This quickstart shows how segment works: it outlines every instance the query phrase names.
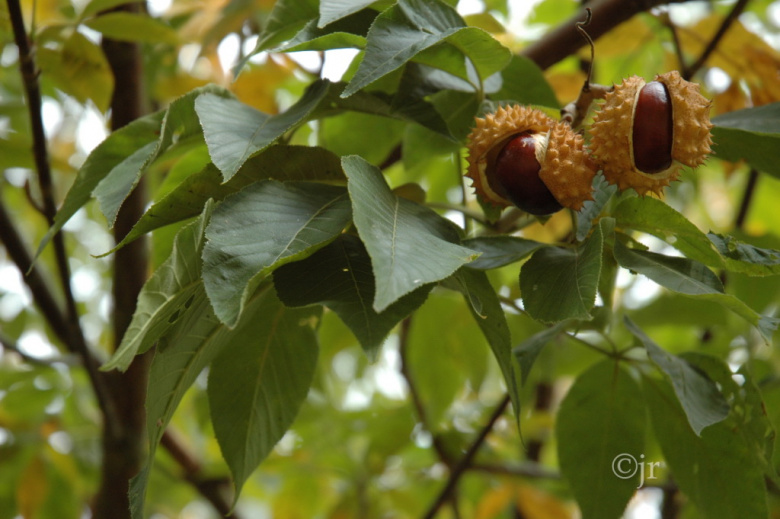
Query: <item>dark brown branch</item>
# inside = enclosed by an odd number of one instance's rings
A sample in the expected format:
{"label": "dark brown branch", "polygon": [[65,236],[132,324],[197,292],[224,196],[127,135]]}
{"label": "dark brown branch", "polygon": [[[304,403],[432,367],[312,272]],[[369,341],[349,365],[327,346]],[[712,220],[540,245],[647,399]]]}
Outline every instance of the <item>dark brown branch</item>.
{"label": "dark brown branch", "polygon": [[450,494],[454,489],[463,473],[471,466],[473,459],[498,419],[504,412],[510,401],[508,393],[498,405],[493,412],[485,425],[472,443],[463,457],[451,471],[446,484],[437,497],[424,516],[425,519],[432,519],[436,514],[443,504],[447,502]]}
{"label": "dark brown branch", "polygon": [[193,456],[171,430],[167,429],[164,433],[160,443],[183,470],[183,478],[193,486],[204,498],[208,500],[221,515],[233,519],[240,519],[240,516],[234,510],[231,514],[230,480],[226,478],[204,478],[202,474],[202,466],[199,460]]}
{"label": "dark brown branch", "polygon": [[[577,29],[576,24],[585,18],[585,11],[583,7],[571,18],[534,43],[525,48],[521,54],[532,60],[544,70],[578,51],[585,43]],[[588,27],[588,33],[595,40],[620,24],[628,20],[637,14],[646,11],[663,4],[674,3],[681,3],[688,0],[622,0],[596,0],[588,3],[588,7],[592,10],[592,19]]]}
{"label": "dark brown branch", "polygon": [[738,0],[724,20],[699,57],[691,66],[685,67],[681,74],[686,80],[692,78],[701,68],[710,56],[715,50],[722,39],[730,27],[744,10],[750,0]]}
{"label": "dark brown branch", "polygon": [[746,222],[752,200],[755,192],[759,174],[757,170],[753,168],[751,168],[747,182],[743,194],[735,221],[735,228],[742,230]]}

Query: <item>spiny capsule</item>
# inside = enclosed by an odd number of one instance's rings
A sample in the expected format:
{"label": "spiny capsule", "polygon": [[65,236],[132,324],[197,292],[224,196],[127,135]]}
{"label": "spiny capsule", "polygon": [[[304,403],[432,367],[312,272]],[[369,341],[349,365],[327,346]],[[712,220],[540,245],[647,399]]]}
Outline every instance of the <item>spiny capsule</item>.
{"label": "spiny capsule", "polygon": [[554,213],[565,207],[579,210],[585,201],[593,198],[591,184],[596,171],[595,165],[586,153],[582,136],[575,134],[567,124],[555,121],[539,110],[521,106],[510,106],[476,119],[476,125],[469,136],[468,175],[472,180],[477,196],[483,201],[498,207],[516,206],[531,214],[542,215]]}
{"label": "spiny capsule", "polygon": [[590,131],[591,139],[588,147],[607,180],[622,189],[634,188],[641,196],[651,192],[661,196],[663,188],[678,178],[681,165],[696,167],[704,162],[711,151],[712,140],[709,113],[710,101],[701,95],[699,85],[684,80],[676,70],[657,76],[650,84],[636,76],[630,77],[607,94],[600,110],[596,112]]}

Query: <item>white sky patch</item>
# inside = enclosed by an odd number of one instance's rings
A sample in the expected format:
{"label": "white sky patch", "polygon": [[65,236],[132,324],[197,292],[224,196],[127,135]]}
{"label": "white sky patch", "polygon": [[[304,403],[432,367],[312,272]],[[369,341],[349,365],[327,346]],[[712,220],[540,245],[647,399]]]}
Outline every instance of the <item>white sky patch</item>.
{"label": "white sky patch", "polygon": [[44,97],[41,106],[43,122],[45,133],[50,139],[57,131],[62,123],[64,116],[62,107],[60,103],[48,97]]}
{"label": "white sky patch", "polygon": [[171,6],[174,0],[147,0],[146,4],[150,15],[153,17],[158,17],[164,14]]}
{"label": "white sky patch", "polygon": [[310,72],[317,72],[322,65],[322,59],[319,52],[315,51],[300,51],[296,52],[291,52],[286,55],[306,70]]}
{"label": "white sky patch", "polygon": [[457,12],[463,16],[471,14],[475,14],[483,12],[485,7],[483,2],[480,0],[460,0],[457,5]]}
{"label": "white sky patch", "polygon": [[324,53],[324,61],[322,67],[322,77],[335,82],[340,80],[359,51],[356,49],[347,48],[345,49],[337,49],[329,50]]}
{"label": "white sky patch", "polygon": [[106,120],[99,110],[89,103],[85,107],[76,131],[76,144],[83,153],[88,154],[104,140],[108,135],[108,131],[106,127]]}
{"label": "white sky patch", "polygon": [[236,65],[241,43],[239,36],[235,33],[230,33],[221,41],[217,48],[217,52],[223,71],[230,71]]}
{"label": "white sky patch", "polygon": [[48,341],[42,332],[35,330],[27,330],[18,338],[17,345],[20,351],[31,357],[39,359],[51,359],[59,356],[57,351]]}

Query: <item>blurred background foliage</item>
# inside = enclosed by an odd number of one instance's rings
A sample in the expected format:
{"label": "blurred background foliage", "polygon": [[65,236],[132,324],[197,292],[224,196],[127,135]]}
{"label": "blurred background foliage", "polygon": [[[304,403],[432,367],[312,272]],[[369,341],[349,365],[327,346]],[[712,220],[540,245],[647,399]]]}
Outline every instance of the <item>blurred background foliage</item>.
{"label": "blurred background foliage", "polygon": [[[413,517],[425,510],[446,479],[447,465],[458,459],[505,392],[497,364],[459,295],[436,289],[404,329],[392,333],[375,362],[369,362],[351,333],[333,313],[325,312],[320,332],[321,351],[314,385],[291,430],[246,484],[235,512],[241,517],[265,518]],[[251,57],[237,76],[234,67],[251,53],[275,3],[271,0],[160,0],[147,3],[149,15],[103,12],[119,3],[115,0],[24,0],[24,15],[34,37],[43,95],[43,112],[57,192],[62,198],[89,152],[106,136],[113,79],[99,43],[101,35],[142,44],[148,110],[159,109],[196,87],[214,82],[231,90],[241,101],[271,115],[287,109],[315,78],[349,76],[356,51],[262,52]],[[100,418],[88,380],[75,358],[59,349],[4,249],[0,253],[0,519],[84,517],[99,477]],[[531,519],[576,517],[576,506],[558,473],[553,432],[555,409],[576,375],[603,357],[577,341],[563,339],[543,351],[524,387],[521,438],[509,413],[502,416],[458,488],[459,517],[521,517]],[[638,324],[672,353],[700,349],[739,365],[750,359],[772,421],[780,424],[780,358],[775,348],[749,348],[754,339],[749,325],[714,303],[695,301],[661,290],[649,280],[624,273],[619,277],[617,298]],[[428,202],[440,208],[459,202],[461,165],[454,144],[421,127],[374,116],[349,112],[311,124],[296,133],[292,144],[319,144],[341,155],[357,153],[378,166],[399,148],[403,158],[385,170],[391,187],[417,182],[425,189]],[[597,40],[593,81],[611,85],[632,74],[646,77],[679,67],[680,54],[688,63],[699,54],[734,3],[716,1],[675,4],[638,15]],[[714,102],[714,114],[780,101],[780,1],[754,0],[730,29],[696,79]],[[745,164],[711,160],[666,190],[666,201],[702,229],[747,237],[758,246],[780,249],[780,178],[761,174],[745,219],[738,221],[749,169]],[[27,199],[35,198],[30,135],[16,50],[4,2],[0,7],[0,157],[2,198],[22,227],[29,245],[38,243],[48,227]],[[113,245],[96,204],[90,204],[66,225],[73,283],[87,339],[110,355],[110,259],[94,259]],[[456,4],[468,23],[486,30],[517,52],[574,14],[580,3],[570,0],[525,2],[465,0]],[[194,385],[172,419],[172,430],[199,458],[202,472],[218,481],[229,476],[210,427],[204,378]],[[160,449],[147,496],[152,517],[213,518],[217,514],[183,478],[180,466]],[[780,278],[729,274],[726,287],[758,312],[770,313],[780,305]],[[560,105],[575,99],[584,79],[586,48],[544,72]],[[184,161],[203,165],[210,159],[195,148],[156,166],[149,192],[159,200]],[[528,224],[522,236],[553,243],[570,230],[569,214],[562,211],[543,224]],[[662,489],[652,483],[635,495],[626,517],[659,518]],[[490,272],[491,281],[507,301],[518,300],[517,264]],[[508,306],[507,315],[515,342],[543,329],[540,324]],[[176,225],[153,232],[153,264],[167,257]],[[645,451],[647,460],[662,458],[652,440]],[[780,517],[780,499],[771,493],[772,517]],[[539,407],[539,388],[546,388],[548,404]],[[49,249],[39,260],[54,269]],[[399,333],[409,333],[404,349],[399,348]],[[457,517],[446,506],[438,517]],[[696,517],[683,503],[683,517]]]}

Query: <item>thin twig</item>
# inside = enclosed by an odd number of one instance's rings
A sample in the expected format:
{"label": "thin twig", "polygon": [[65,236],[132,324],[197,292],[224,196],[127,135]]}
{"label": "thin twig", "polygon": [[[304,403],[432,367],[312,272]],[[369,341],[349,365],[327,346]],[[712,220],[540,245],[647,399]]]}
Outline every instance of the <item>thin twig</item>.
{"label": "thin twig", "polygon": [[450,494],[454,489],[463,473],[471,466],[473,459],[498,419],[504,412],[510,401],[508,393],[498,405],[481,431],[469,447],[463,457],[451,471],[446,484],[426,513],[423,517],[426,519],[432,519],[444,503],[446,503]]}
{"label": "thin twig", "polygon": [[734,224],[736,228],[742,230],[746,222],[752,200],[755,192],[759,174],[757,170],[753,168],[751,168],[747,182],[743,194],[738,212]]}
{"label": "thin twig", "polygon": [[732,9],[723,21],[713,37],[710,40],[702,53],[696,61],[688,67],[685,67],[681,74],[685,79],[690,80],[701,68],[710,56],[715,50],[722,39],[730,27],[744,10],[750,0],[738,0]]}

